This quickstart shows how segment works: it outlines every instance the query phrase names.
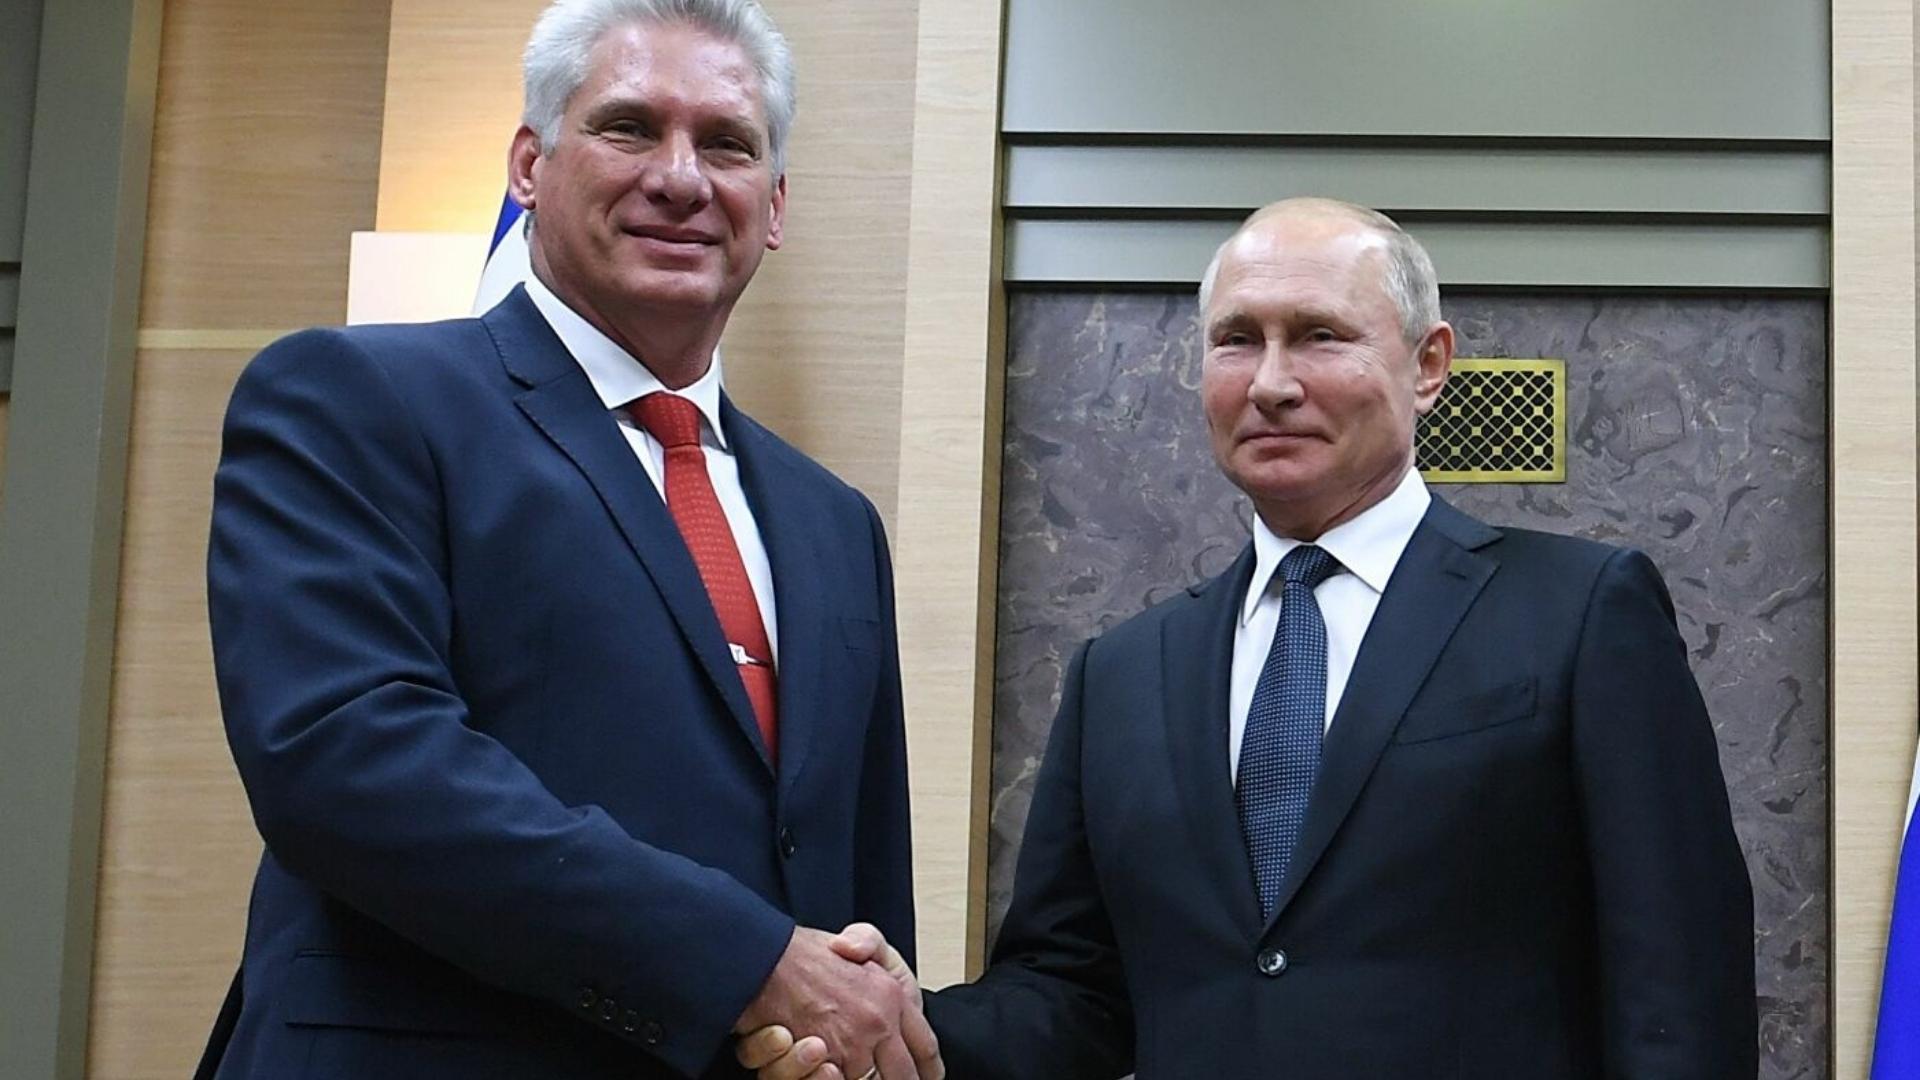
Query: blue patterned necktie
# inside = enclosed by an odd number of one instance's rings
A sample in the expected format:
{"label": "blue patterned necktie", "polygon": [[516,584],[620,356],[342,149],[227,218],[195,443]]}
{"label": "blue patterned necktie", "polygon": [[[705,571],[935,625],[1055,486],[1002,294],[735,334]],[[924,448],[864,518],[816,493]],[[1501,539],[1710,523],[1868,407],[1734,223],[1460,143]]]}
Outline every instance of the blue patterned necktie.
{"label": "blue patterned necktie", "polygon": [[1282,600],[1276,631],[1253,693],[1242,740],[1235,798],[1258,892],[1263,922],[1271,918],[1289,867],[1318,770],[1325,724],[1325,699],[1327,684],[1327,634],[1313,589],[1343,568],[1333,556],[1317,546],[1301,545],[1281,560]]}

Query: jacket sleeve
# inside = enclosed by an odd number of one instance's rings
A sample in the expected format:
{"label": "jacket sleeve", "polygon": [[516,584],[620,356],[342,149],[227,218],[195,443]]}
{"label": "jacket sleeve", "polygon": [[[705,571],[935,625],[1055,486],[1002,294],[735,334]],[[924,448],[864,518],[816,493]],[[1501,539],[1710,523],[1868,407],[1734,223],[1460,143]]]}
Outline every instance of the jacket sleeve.
{"label": "jacket sleeve", "polygon": [[1133,1070],[1133,1017],[1118,946],[1096,875],[1086,835],[1081,792],[1084,682],[1089,645],[1072,662],[1035,789],[1016,870],[1015,890],[988,969],[978,982],[941,991],[928,997],[928,1011],[952,1080],[1111,1080]]}
{"label": "jacket sleeve", "polygon": [[269,347],[243,374],[229,406],[215,488],[209,555],[209,600],[217,679],[229,741],[259,829],[276,861],[314,886],[487,983],[578,1010],[589,989],[632,1010],[604,1026],[689,1076],[705,1069],[787,945],[793,922],[729,875],[633,838],[596,806],[566,806],[506,747],[473,727],[450,668],[454,618],[446,581],[448,529],[433,452],[388,371],[346,333],[310,330]]}
{"label": "jacket sleeve", "polygon": [[1620,551],[1599,572],[1585,615],[1573,676],[1573,759],[1591,864],[1601,985],[1604,1076],[1625,1078],[1753,1078],[1758,1066],[1751,885],[1732,823],[1713,730],[1676,629],[1671,601],[1653,563],[1637,551]]}

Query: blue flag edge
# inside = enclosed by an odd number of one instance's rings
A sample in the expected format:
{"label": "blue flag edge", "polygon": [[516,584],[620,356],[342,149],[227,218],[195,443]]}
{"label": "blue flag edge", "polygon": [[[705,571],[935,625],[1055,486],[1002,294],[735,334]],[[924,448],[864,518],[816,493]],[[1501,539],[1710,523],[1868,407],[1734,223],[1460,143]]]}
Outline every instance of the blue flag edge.
{"label": "blue flag edge", "polygon": [[[1871,1080],[1915,1080],[1920,1077],[1920,829],[1911,802],[1896,877],[1894,904],[1890,921],[1871,1076]],[[1916,786],[1920,788],[1920,760],[1916,760]]]}

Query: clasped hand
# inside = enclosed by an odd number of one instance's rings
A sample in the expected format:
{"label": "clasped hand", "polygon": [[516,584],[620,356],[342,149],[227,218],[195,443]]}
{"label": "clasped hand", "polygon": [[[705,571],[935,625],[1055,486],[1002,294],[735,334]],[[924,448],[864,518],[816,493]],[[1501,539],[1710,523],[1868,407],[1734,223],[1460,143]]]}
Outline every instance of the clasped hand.
{"label": "clasped hand", "polygon": [[922,1012],[922,995],[910,969],[874,926],[857,922],[838,934],[799,927],[763,989],[739,1019],[736,1055],[742,1066],[757,1071],[761,1080],[940,1080],[945,1076],[935,1037]]}

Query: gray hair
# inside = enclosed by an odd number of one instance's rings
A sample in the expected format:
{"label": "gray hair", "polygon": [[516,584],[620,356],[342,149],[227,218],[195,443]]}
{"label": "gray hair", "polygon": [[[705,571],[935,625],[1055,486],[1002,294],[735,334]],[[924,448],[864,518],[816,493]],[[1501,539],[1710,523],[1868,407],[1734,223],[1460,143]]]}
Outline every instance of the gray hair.
{"label": "gray hair", "polygon": [[523,57],[524,103],[522,122],[538,134],[543,152],[553,149],[566,105],[588,76],[592,49],[609,30],[630,24],[690,26],[740,46],[757,71],[767,124],[771,162],[776,178],[784,173],[786,142],[795,114],[795,76],[789,44],[756,0],[556,0],[537,19]]}
{"label": "gray hair", "polygon": [[1358,204],[1327,198],[1297,198],[1280,201],[1255,212],[1217,249],[1204,274],[1199,287],[1199,307],[1203,317],[1208,308],[1223,255],[1237,237],[1260,222],[1290,210],[1301,209],[1347,217],[1376,231],[1386,241],[1384,274],[1382,284],[1400,315],[1403,338],[1408,345],[1416,344],[1441,317],[1436,270],[1423,246],[1388,216]]}

